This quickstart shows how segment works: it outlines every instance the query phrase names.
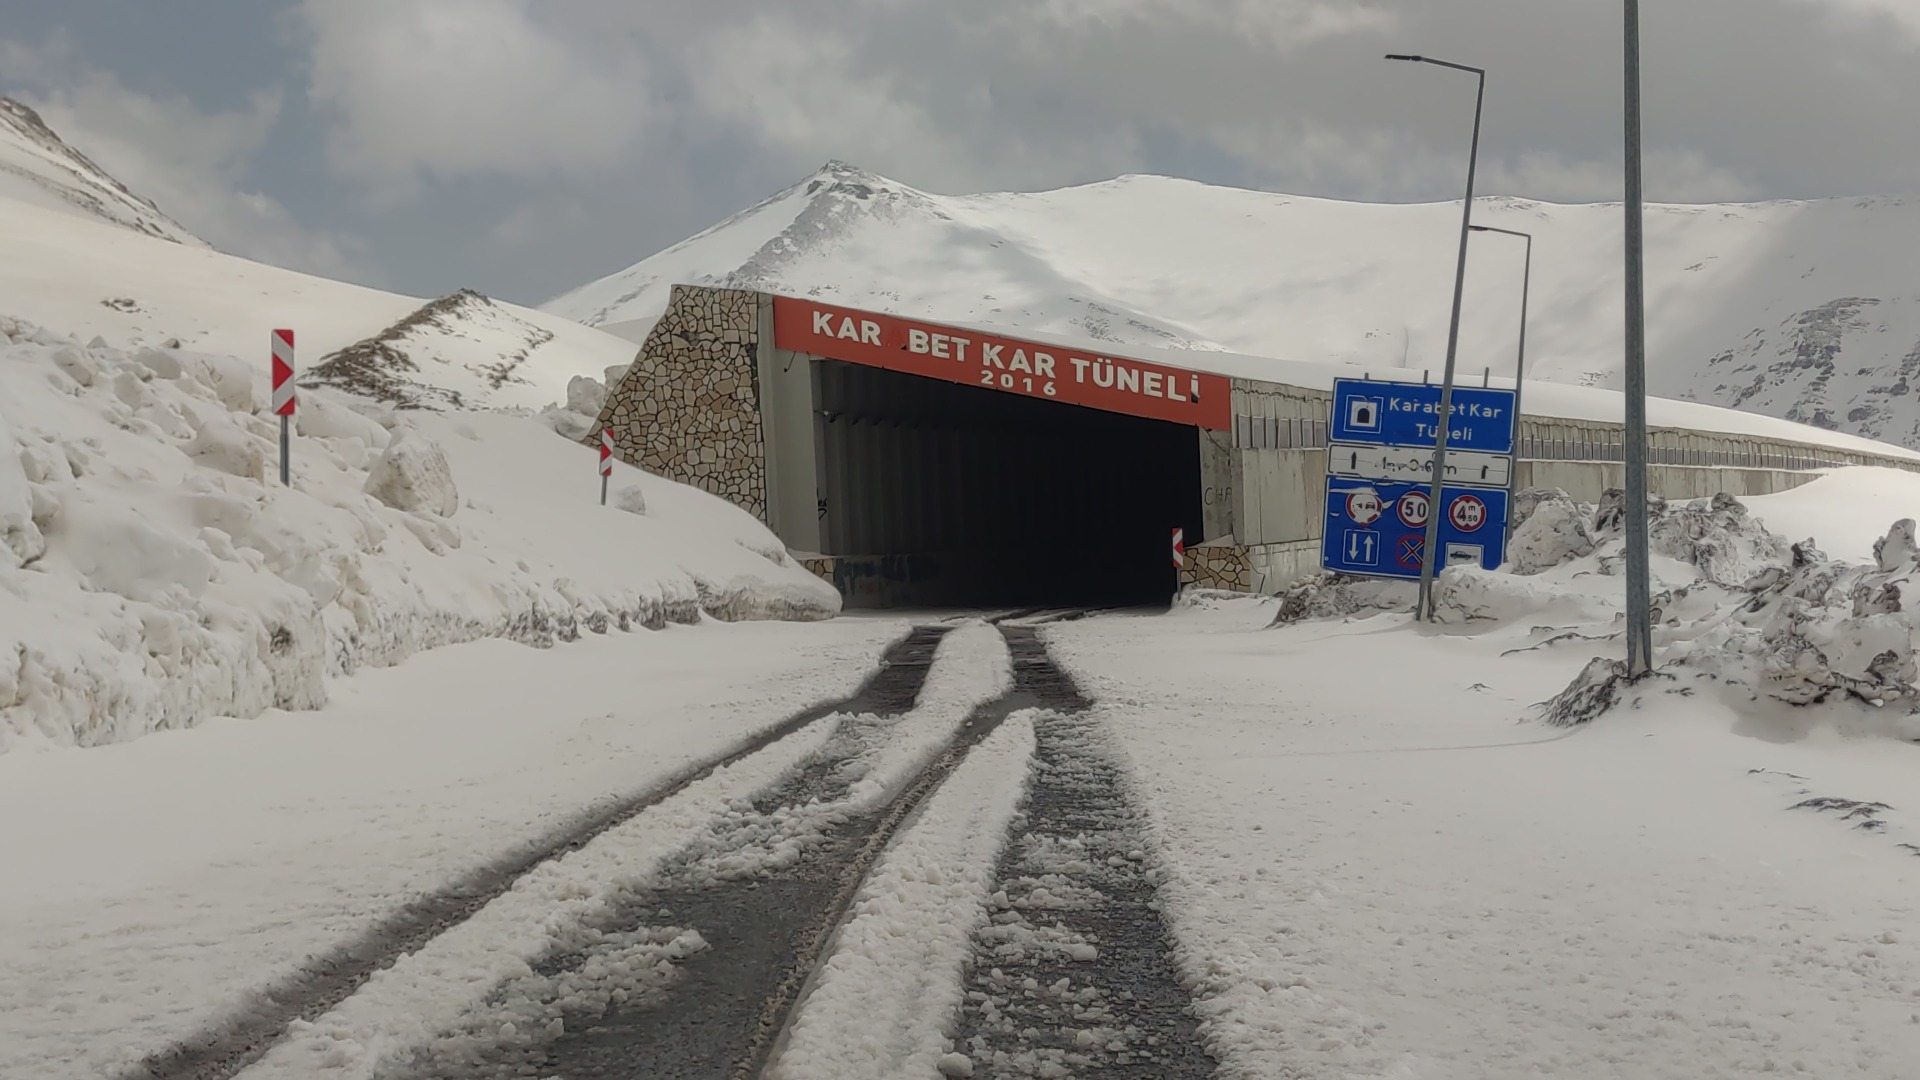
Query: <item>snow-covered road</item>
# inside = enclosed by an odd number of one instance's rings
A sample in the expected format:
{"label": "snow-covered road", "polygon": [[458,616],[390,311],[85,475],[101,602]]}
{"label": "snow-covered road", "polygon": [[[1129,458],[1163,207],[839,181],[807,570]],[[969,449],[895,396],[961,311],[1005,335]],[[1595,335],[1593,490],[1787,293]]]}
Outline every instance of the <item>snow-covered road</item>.
{"label": "snow-covered road", "polygon": [[[1920,1051],[1920,858],[1898,845],[1920,748],[1818,732],[1796,742],[1738,735],[1737,717],[1719,703],[1683,697],[1567,733],[1524,722],[1529,706],[1562,689],[1588,653],[1546,651],[1502,658],[1485,640],[1415,632],[1401,615],[1267,630],[1271,603],[1237,601],[1169,617],[1095,619],[1046,628],[1053,653],[1085,685],[1129,756],[1171,876],[1162,896],[1224,1078],[1389,1077],[1399,1080],[1495,1080],[1541,1076],[1650,1080],[1767,1074],[1912,1078]],[[1892,802],[1881,830],[1861,830],[1838,815],[1788,809],[1810,794]]]}
{"label": "snow-covered road", "polygon": [[825,624],[709,624],[654,633],[607,635],[546,651],[495,641],[449,648],[339,682],[328,708],[158,734],[124,746],[0,755],[0,928],[0,1076],[96,1077],[192,1032],[307,958],[362,931],[382,915],[499,854],[553,830],[592,804],[637,791],[812,703],[853,691],[905,624],[894,620],[844,619]]}
{"label": "snow-covered road", "polygon": [[[549,864],[288,1037],[242,1076],[407,1079],[527,1065],[568,1076],[608,1055],[711,1052],[653,1045],[701,986],[733,987],[684,1015],[723,1017],[782,1080],[938,1073],[974,1077],[1207,1075],[1242,1080],[1293,1077],[1494,1080],[1545,1075],[1650,1080],[1765,1074],[1909,1078],[1920,1040],[1920,822],[1904,804],[1919,748],[1812,728],[1791,738],[1746,724],[1721,701],[1677,694],[1568,732],[1525,719],[1585,662],[1583,647],[1504,654],[1526,629],[1418,631],[1398,615],[1270,628],[1271,601],[1205,599],[1164,616],[1109,615],[1025,630],[949,619],[881,711],[849,711],[773,743]],[[478,642],[353,679],[325,712],[210,725],[117,747],[0,758],[0,811],[37,826],[4,834],[0,857],[25,871],[0,885],[0,1075],[113,1076],[413,897],[606,797],[632,791],[811,703],[851,692],[906,623],[845,618],[826,625],[703,626],[542,651]],[[767,944],[774,922],[734,916],[789,896],[792,944]],[[748,984],[732,968],[741,949],[766,951]]]}

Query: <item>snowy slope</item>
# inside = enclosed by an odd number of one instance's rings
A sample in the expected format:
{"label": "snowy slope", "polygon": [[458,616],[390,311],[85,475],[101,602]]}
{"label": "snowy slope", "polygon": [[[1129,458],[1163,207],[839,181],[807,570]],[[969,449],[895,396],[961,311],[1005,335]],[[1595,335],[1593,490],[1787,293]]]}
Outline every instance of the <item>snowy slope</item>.
{"label": "snowy slope", "polygon": [[[755,288],[926,317],[1081,338],[1117,346],[1213,349],[1300,361],[1347,361],[1370,371],[1439,369],[1444,353],[1459,218],[1450,204],[1382,205],[1308,199],[1143,175],[1050,192],[941,197],[835,162],[795,187],[637,265],[554,299],[546,310],[637,338],[660,312],[675,281]],[[1920,202],[1889,198],[1650,208],[1648,219],[1650,378],[1654,392],[1757,411],[1920,446],[1920,395],[1907,394],[1902,375],[1920,376],[1920,254],[1906,239],[1920,231]],[[1617,205],[1560,205],[1493,197],[1476,204],[1476,222],[1535,234],[1529,371],[1558,382],[1617,387],[1621,351],[1621,211]],[[1464,371],[1512,369],[1523,247],[1513,238],[1486,234],[1473,241],[1460,361]]]}
{"label": "snowy slope", "polygon": [[[117,348],[168,344],[267,363],[269,331],[277,327],[294,328],[303,371],[335,352],[381,334],[420,310],[426,301],[310,276],[199,248],[154,244],[150,238],[0,197],[0,313],[91,340],[95,335]],[[625,340],[552,315],[495,301],[459,305],[454,322],[412,340],[409,354],[418,371],[398,373],[416,383],[471,395],[477,388],[475,368],[510,369],[510,377],[468,404],[536,409],[565,400],[573,376],[600,378],[608,367],[632,362],[634,347]]]}
{"label": "snowy slope", "polygon": [[83,154],[65,143],[32,109],[11,99],[0,97],[0,196],[196,247],[208,246],[146,199],[136,195]]}
{"label": "snowy slope", "polygon": [[19,659],[0,668],[0,752],[26,745],[99,745],[226,716],[321,706],[335,678],[447,644],[496,637],[541,647],[594,634],[701,618],[819,618],[838,611],[838,595],[795,564],[761,523],[721,499],[622,467],[614,477],[612,506],[599,505],[594,455],[530,416],[394,409],[417,402],[309,386],[297,417],[291,491],[276,481],[276,428],[266,415],[268,331],[293,326],[305,358],[375,339],[393,380],[433,397],[427,404],[537,409],[566,398],[567,380],[631,360],[631,344],[593,329],[463,292],[433,304],[293,273],[0,197],[0,654]]}

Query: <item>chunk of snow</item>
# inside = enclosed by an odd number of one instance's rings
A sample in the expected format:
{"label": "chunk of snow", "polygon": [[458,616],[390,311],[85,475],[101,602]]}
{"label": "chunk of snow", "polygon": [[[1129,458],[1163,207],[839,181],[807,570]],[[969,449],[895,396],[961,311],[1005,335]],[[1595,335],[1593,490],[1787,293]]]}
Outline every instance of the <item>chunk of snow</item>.
{"label": "chunk of snow", "polygon": [[227,415],[215,415],[206,420],[183,448],[184,452],[204,467],[234,476],[263,483],[270,454],[278,454],[264,440],[244,429]]}
{"label": "chunk of snow", "polygon": [[1590,513],[1560,489],[1529,489],[1516,496],[1516,503],[1526,505],[1525,514],[1520,514],[1506,555],[1514,573],[1525,575],[1535,574],[1592,553],[1594,545],[1590,524]]}
{"label": "chunk of snow", "polygon": [[69,345],[58,348],[53,355],[53,361],[58,368],[82,387],[91,387],[100,373],[98,365],[82,350]]}
{"label": "chunk of snow", "polygon": [[572,412],[589,416],[597,416],[603,406],[608,395],[608,384],[595,380],[587,376],[575,376],[568,382],[566,408]]}
{"label": "chunk of snow", "polygon": [[610,504],[616,508],[628,513],[642,515],[646,513],[645,491],[637,485],[628,485],[615,490],[610,497]]}
{"label": "chunk of snow", "polygon": [[27,471],[28,450],[17,443],[4,412],[0,410],[0,566],[17,566],[39,558],[45,549],[45,543],[35,519],[35,502]]}
{"label": "chunk of snow", "polygon": [[439,444],[415,431],[399,435],[391,442],[369,471],[364,490],[386,505],[399,510],[451,517],[459,508],[459,496],[446,455]]}

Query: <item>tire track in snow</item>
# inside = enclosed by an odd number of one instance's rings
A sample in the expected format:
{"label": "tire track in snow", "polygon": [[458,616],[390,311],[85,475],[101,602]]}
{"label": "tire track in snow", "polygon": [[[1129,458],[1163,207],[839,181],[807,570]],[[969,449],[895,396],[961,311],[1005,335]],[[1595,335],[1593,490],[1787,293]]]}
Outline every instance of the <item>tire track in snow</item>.
{"label": "tire track in snow", "polygon": [[261,1058],[285,1037],[290,1023],[314,1020],[350,997],[380,970],[468,919],[544,863],[577,850],[720,769],[731,766],[835,714],[900,712],[910,708],[927,676],[937,644],[951,627],[918,627],[888,650],[879,668],[853,697],[812,707],[766,729],[717,756],[692,765],[633,796],[587,812],[549,836],[504,855],[435,892],[408,903],[351,940],[305,963],[298,971],[267,988],[204,1031],[141,1060],[122,1080],[228,1080]]}
{"label": "tire track in snow", "polygon": [[[527,976],[499,985],[456,1026],[410,1049],[389,1052],[371,1076],[378,1080],[466,1080],[484,1077],[658,1077],[679,1080],[744,1080],[760,1076],[872,869],[893,840],[977,747],[1015,713],[1058,705],[1071,686],[1053,666],[1030,629],[1007,629],[990,639],[1014,659],[1010,687],[988,702],[976,695],[937,740],[926,741],[927,699],[893,725],[878,717],[849,716],[816,757],[667,863],[655,887],[631,893],[616,911],[536,963]],[[879,789],[855,767],[891,755],[893,779]],[[953,682],[943,657],[924,698],[954,700],[932,686]],[[898,755],[904,745],[917,745],[910,766]]]}
{"label": "tire track in snow", "polygon": [[[1035,718],[1036,760],[1032,784],[1000,863],[989,924],[978,932],[953,1054],[940,1063],[945,1075],[976,1078],[1077,1077],[1197,1080],[1215,1075],[1193,1012],[1191,996],[1176,974],[1170,935],[1157,909],[1157,875],[1137,809],[1132,806],[1124,778],[1071,678],[1049,667],[1058,678],[1048,710]],[[1014,643],[1015,656],[1044,649],[1030,630]]]}
{"label": "tire track in snow", "polygon": [[[633,893],[616,913],[590,929],[595,939],[588,949],[559,950],[535,964],[531,978],[498,988],[460,1030],[390,1058],[374,1075],[380,1080],[461,1080],[485,1077],[647,1077],[742,1080],[760,1075],[803,990],[868,874],[899,829],[977,746],[1011,714],[1036,702],[1017,669],[1009,691],[1004,680],[969,700],[939,739],[923,743],[909,766],[895,755],[893,782],[879,788],[856,768],[927,733],[899,731],[928,708],[924,700],[904,717],[849,716],[821,753],[738,815],[670,861],[657,887]],[[533,1031],[518,1023],[504,1031],[500,1018],[525,1013],[528,993],[544,996]],[[571,986],[576,972],[594,983],[592,995],[550,998],[550,988]],[[925,696],[954,699],[954,686],[938,694],[932,683],[948,684],[944,659]],[[999,634],[988,633],[1003,663],[1006,655]]]}

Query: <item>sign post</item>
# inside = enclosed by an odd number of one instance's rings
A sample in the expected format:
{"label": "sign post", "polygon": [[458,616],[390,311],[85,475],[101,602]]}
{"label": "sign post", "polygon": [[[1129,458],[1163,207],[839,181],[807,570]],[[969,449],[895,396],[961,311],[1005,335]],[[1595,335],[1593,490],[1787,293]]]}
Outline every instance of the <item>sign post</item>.
{"label": "sign post", "polygon": [[612,467],[614,440],[610,430],[603,428],[600,438],[599,459],[599,471],[601,479],[601,489],[600,502],[603,507],[607,504],[609,482],[613,471]]}
{"label": "sign post", "polygon": [[1172,530],[1171,554],[1174,571],[1174,597],[1178,597],[1181,587],[1182,571],[1184,567],[1184,529],[1175,526]]}
{"label": "sign post", "polygon": [[292,329],[277,329],[272,332],[271,362],[272,382],[271,404],[274,414],[279,417],[280,452],[279,469],[282,486],[290,486],[290,421],[296,410],[294,338]]}
{"label": "sign post", "polygon": [[[1514,449],[1514,390],[1453,387],[1450,422],[1441,425],[1443,389],[1431,385],[1337,379],[1330,416],[1322,568],[1349,575],[1422,579],[1426,566],[1476,565],[1495,570],[1504,560]],[[1436,445],[1441,427],[1448,428],[1451,447],[1443,461],[1437,461]],[[1432,479],[1437,467],[1443,474],[1437,506]],[[1429,538],[1439,547],[1428,560]]]}

